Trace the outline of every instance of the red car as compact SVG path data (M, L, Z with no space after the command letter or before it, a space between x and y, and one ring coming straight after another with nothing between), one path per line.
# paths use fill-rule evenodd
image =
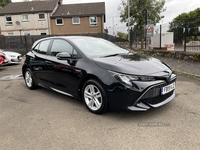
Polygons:
M0 52L0 66L4 63L6 63L6 57L4 53L2 52Z

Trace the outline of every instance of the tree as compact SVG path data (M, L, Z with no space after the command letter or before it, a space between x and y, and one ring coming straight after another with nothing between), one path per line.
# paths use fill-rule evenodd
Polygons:
M127 0L122 0L122 2L119 8L120 12L121 22L126 22L127 24L129 19L130 25L130 26L137 25L137 29L142 33L141 31L143 31L146 23L147 19L151 20L151 24L155 24L154 25L160 21L160 20L165 17L160 15L160 14L165 11L164 4L165 4L165 0L129 0L130 2L130 17L128 20L128 11ZM143 40L143 34L141 34L141 40Z
M1 9L7 5L7 4L11 2L11 0L1 0L0 3L0 9Z
M172 22L170 23L169 32L174 32L174 42L182 44L184 39L182 38L185 36L187 36L187 39L197 40L198 38L199 32L198 28L200 27L200 8L198 8L193 11L191 11L188 13L183 13L174 18Z
M128 39L128 35L125 33L121 32L117 32L117 35L121 38L127 40Z
M130 21L130 25L135 25L136 23L139 27L143 27L144 23L145 25L145 20L146 10L147 12L147 18L150 19L152 24L155 24L159 22L165 16L160 16L160 13L164 12L167 9L163 8L166 0L159 0L161 1L153 0L130 0L130 17L131 17ZM123 22L127 22L128 20L128 7L126 1L128 0L122 0L122 4L120 8L119 6L119 10L121 11L120 15L122 23Z

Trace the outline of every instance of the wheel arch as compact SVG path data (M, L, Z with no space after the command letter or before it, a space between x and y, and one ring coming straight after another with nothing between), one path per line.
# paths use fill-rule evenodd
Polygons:
M26 64L24 64L22 68L22 74L24 78L25 74L25 70L30 67Z
M82 89L83 87L86 82L86 81L91 80L95 80L99 82L99 83L105 91L106 93L105 87L103 83L97 76L90 74L88 75L81 80L79 85L78 90L79 91L78 94L79 97L82 101L81 96Z

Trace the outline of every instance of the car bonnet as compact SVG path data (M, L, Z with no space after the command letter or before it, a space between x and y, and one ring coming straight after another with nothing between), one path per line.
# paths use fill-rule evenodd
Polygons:
M137 54L132 54L134 55L119 55L111 57L105 57L93 58L94 62L101 68L113 71L126 74L139 75L148 75L157 73L165 71L170 69L169 67L157 59L156 59L152 57L141 56Z

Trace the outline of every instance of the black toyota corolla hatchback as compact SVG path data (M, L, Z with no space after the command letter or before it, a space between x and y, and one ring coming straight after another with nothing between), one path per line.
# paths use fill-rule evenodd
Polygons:
M114 110L119 109L135 111L145 111L152 107L155 108L163 105L172 100L175 96L175 89L176 75L172 73L172 71L169 66L155 58L143 56L120 47L106 40L100 38L79 36L64 36L62 37L51 37L38 40L33 45L31 51L27 53L22 69L23 76L25 80L26 85L29 89L33 89L39 86L73 97L80 99L84 102L88 110L94 113L99 114L104 113L107 109Z

